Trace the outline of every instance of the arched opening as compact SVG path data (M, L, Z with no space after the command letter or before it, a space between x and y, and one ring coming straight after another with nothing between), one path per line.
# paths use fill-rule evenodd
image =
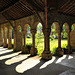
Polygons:
M74 30L74 26L72 24L71 29L72 32Z
M26 45L31 46L32 44L32 35L30 30L31 30L30 24L29 26L28 24L24 27L26 27L26 32L27 30L26 37Z
M62 48L66 48L67 46L67 40L68 36L67 32L68 30L69 32L69 27L67 23L64 23L62 27L61 40L61 46ZM66 29L67 27L68 29Z
M42 51L43 53L44 47L44 36L42 30L42 25L43 24L39 23L37 25L37 31L35 37L35 45L38 51L38 54L41 56Z
M23 42L22 53L28 53L26 54L30 53L30 50L32 46L32 36L30 30L30 25L29 24L25 24L23 28Z
M54 37L53 39L55 39L49 43L52 44L50 46L52 53L58 56L62 56L64 53L61 47L61 31L62 31L61 27L58 22L55 22L51 25L56 25L54 26L55 28L55 35L57 35L57 38ZM52 30L52 29L51 28L51 30ZM52 32L52 34L53 34L53 33Z
M50 38L50 49L53 54L55 54L56 49L58 46L58 31L57 33L58 23L56 22L54 22L51 27L51 31Z

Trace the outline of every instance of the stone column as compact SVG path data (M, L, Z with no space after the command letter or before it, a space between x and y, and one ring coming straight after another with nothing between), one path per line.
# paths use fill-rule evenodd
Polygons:
M2 37L3 33L2 35L2 29L0 24L0 46L3 46L3 35Z
M37 48L35 48L35 39L36 29L31 29L32 37L32 47L30 51L30 54L33 55L37 55Z
M14 34L14 51L18 51L22 49L22 34L17 27L15 27L13 28Z
M44 30L43 28L44 38L44 50L42 54L42 58L47 60L52 59L52 54L50 50L50 35L51 29L49 28L50 29L46 28Z
M12 27L10 26L8 26L8 49L11 49L12 47Z
M61 31L59 29L58 34L58 48L61 48Z
M61 32L62 30L60 28L57 30L58 34L58 47L56 51L56 55L58 56L62 56L64 53L64 52L61 47Z
M27 54L29 54L29 50L27 46L26 45L26 36L27 30L23 30L25 31L22 31L23 37L22 36L23 42L22 53Z
M72 53L72 49L70 43L70 27L66 25L65 28L66 33L67 31L67 41L68 45L67 46L67 50L65 50L65 53L68 54Z
M5 25L3 28L4 38L4 42L3 47L6 48L7 46L7 27Z

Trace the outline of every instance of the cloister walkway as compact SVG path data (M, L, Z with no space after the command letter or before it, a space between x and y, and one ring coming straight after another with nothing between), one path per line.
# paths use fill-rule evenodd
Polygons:
M59 58L60 57L53 56L51 60L46 61L41 59L41 57L37 56L39 55L32 57L31 58L30 54L21 54L21 51L17 52L13 52L13 51L12 49L8 49L6 48L0 47L0 75L75 75L75 53L74 53L70 55L63 55L63 56Z

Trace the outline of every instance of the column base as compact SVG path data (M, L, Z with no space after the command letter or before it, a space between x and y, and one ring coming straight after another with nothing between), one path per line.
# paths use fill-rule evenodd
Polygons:
M12 46L11 46L9 47L8 48L8 49L12 49Z
M23 46L22 49L22 53L27 54L31 53L30 52L27 46Z
M8 48L8 45L6 45L2 47L7 48Z
M42 59L49 60L53 59L52 58L52 53L50 51L46 51L44 50L42 54Z
M31 56L33 56L37 55L37 48L32 47L30 51Z
M1 47L4 45L2 44L0 46Z
M58 47L56 50L56 54L55 55L60 57L64 55L64 50L61 50L63 49Z
M12 49L12 47L8 47L8 49Z
M13 49L13 52L17 52L22 50L17 49Z
M67 54L71 54L72 52L72 47L71 46L67 46L67 49L64 49L64 53Z

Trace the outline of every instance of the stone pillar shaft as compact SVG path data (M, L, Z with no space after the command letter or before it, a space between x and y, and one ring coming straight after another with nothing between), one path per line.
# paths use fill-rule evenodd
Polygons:
M2 34L3 36L1 26L0 24L0 46L4 45L3 44L3 39Z
M24 40L24 46L26 46L26 39L25 35L26 37L25 33L23 36Z
M36 29L31 29L32 37L32 45L35 49L35 39Z
M35 48L35 39L36 29L31 29L32 37L32 49L31 47L30 54L32 55L36 55L37 53L37 48Z
M13 28L14 32L14 51L18 51L22 49L22 36L21 32L18 31L20 30L17 30L16 26L14 30Z
M45 28L44 30L43 28L44 38L44 47L45 45L44 50L42 54L42 58L46 60L52 59L52 54L50 50L50 30L52 29Z
M69 31L67 38L68 42L68 46L70 46L70 33Z
M8 27L8 47L9 49L12 48L12 28Z
M35 34L32 34L32 42L33 40L32 45L35 49Z
M58 35L58 48L61 48L61 32L59 30Z
M7 28L4 26L3 30L4 34L4 45L2 46L7 47Z
M46 50L50 51L50 31L48 31L47 28L44 32L44 50Z

